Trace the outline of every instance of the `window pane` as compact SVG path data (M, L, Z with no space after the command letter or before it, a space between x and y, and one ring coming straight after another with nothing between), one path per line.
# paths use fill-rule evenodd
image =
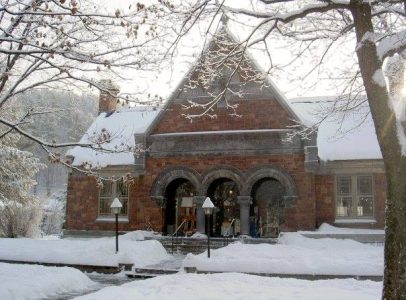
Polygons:
M373 197L370 197L363 196L359 197L357 209L357 216L363 217L370 216L370 217L373 216Z
M99 205L99 215L104 216L112 215L111 214L111 210L110 206L112 202L112 198L100 198Z
M350 195L351 193L351 177L349 176L342 176L337 178L337 194L340 195Z
M344 217L351 216L352 201L352 197L339 197L337 203L337 216L340 217Z
M123 206L121 210L119 215L122 216L127 216L128 214L128 199L126 198L122 198L124 199L120 199L121 202Z
M128 185L126 184L121 180L116 182L117 186L116 193L117 191L117 197L119 197L121 201L121 196L122 197L128 197Z
M361 195L372 195L372 177L370 176L359 176L357 180L358 184L358 194Z
M108 217L114 216L111 210L111 204L114 198L118 197L120 201L123 206L120 212L120 216L128 216L128 186L121 181L111 182L113 181L103 181L103 186L100 191L99 202L99 215L102 216L110 216Z
M112 197L113 191L112 186L113 188L113 182L109 181L103 181L103 185L100 191L100 197Z

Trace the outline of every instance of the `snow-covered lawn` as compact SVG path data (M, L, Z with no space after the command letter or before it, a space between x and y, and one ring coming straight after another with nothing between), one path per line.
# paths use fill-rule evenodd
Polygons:
M257 273L290 274L346 275L356 275L379 276L383 274L383 247L359 243L353 240L331 239L327 238L319 239L306 238L297 233L287 233L279 241L278 245L260 244L256 245L237 243L231 244L226 247L211 251L211 258L207 259L207 252L198 255L188 254L183 263L183 267L195 267L199 270L206 271L219 271Z
M86 239L56 239L52 240L40 239L27 239L25 238L13 239L4 238L0 239L0 259L4 260L27 261L53 263L75 264L105 266L116 266L120 263L132 263L139 267L156 263L169 257L162 244L154 240L143 240L145 232L136 231L123 235L119 237L119 254L115 253L115 237Z
M286 299L333 300L337 299L356 300L380 299L382 283L369 281L359 281L352 279L344 279L311 281L292 279L271 278L234 273L202 275L192 274L181 274L162 276L152 279L128 283L118 287L109 287L92 294L76 298L82 300L106 300L115 299L119 300L148 299L182 300L217 299L226 300L253 299L257 300Z
M384 234L385 232L384 230L374 229L347 228L337 227L327 224L328 223L323 223L317 230L313 231L299 231L299 233L308 234L326 234L330 235L339 234L346 234L350 235L355 234L353 235L359 234L363 235L376 234Z
M0 263L0 299L8 300L31 299L41 299L55 297L57 294L92 289L96 284L80 271L73 268L65 267L49 267L34 265L23 265Z

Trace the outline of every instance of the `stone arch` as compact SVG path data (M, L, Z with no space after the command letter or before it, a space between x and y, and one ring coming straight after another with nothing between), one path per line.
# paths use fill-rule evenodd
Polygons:
M189 180L194 186L198 193L201 189L201 177L199 173L193 169L187 167L179 166L173 166L175 167L170 167L161 172L154 181L151 188L150 193L150 197L154 199L160 207L166 206L164 202L165 191L167 187L173 180L181 178Z
M259 168L254 169L249 172L246 183L246 188L244 191L245 195L250 195L250 194L255 183L264 178L273 178L277 180L284 186L286 193L284 199L285 205L291 204L296 200L297 196L297 189L294 181L292 177L284 170L276 166L263 166Z
M244 189L244 175L240 170L236 168L231 166L221 165L222 166L217 166L207 171L203 177L201 188L201 194L206 195L209 187L211 183L217 179L222 178L227 178L233 180L237 185L241 196L241 194Z

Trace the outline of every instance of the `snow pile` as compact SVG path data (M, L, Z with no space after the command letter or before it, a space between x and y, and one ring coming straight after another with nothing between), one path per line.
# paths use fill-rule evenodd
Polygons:
M118 287L107 287L95 293L76 298L83 300L91 300L118 299L122 300L145 299L187 300L194 299L217 299L221 300L232 299L254 299L259 300L264 299L302 299L323 300L327 299L334 300L342 299L351 300L361 299L365 300L380 299L382 283L369 281L358 281L353 279L337 280L327 280L311 281L292 279L271 278L234 273L204 275L198 274L181 274L166 276L160 276L152 279L128 283Z
M144 230L138 230L136 231L130 232L120 236L120 238L128 240L138 241L142 241L146 239L147 238L153 238L161 235L152 231Z
M109 165L128 165L134 163L134 152L136 147L134 134L144 133L160 111L160 109L148 107L137 107L133 108L124 108L116 111L111 114L101 113L89 128L80 141L81 144L93 144L96 148L99 143L103 150L109 150L114 152L99 151L87 148L80 147L76 147L68 151L66 155L74 157L73 165L76 166L86 165L92 168L100 168Z
M364 229L350 228L346 228L336 227L326 223L324 223L315 231L299 231L299 233L310 234L321 234L319 233L326 234L384 234L385 232L384 230L372 229Z
M135 232L124 235L119 237L119 253L115 254L115 237L87 239L72 239L50 240L28 239L0 239L0 260L28 261L54 263L74 264L104 266L116 266L121 263L133 264L138 267L157 263L169 257L162 244L155 240L139 241L140 237L144 234Z
M64 267L62 268L33 265L23 265L0 263L0 299L41 299L53 297L60 293L74 292L83 290L84 291L93 288L96 284L80 271L73 268Z
M375 131L375 128L369 111L369 107L365 106L355 112L345 114L338 112L326 118L320 125L318 129L317 145L320 159L325 161L344 160L371 159L382 159L382 155L380 149ZM335 103L332 97L312 97L307 98L298 98L289 100L291 106L303 121L306 126L311 126L318 123L326 113L324 110L328 110L329 102Z
M250 244L234 243L211 252L211 258L207 259L207 252L198 255L188 254L182 267L195 267L199 270L206 271L216 271L284 274L305 274L328 275L350 275L381 276L383 272L383 247L362 244L353 240L331 239L314 239L306 238L297 233L286 233L279 240L279 244L260 244L256 245Z

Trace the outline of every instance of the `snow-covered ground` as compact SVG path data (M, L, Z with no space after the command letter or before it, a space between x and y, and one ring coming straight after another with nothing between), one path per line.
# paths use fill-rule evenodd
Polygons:
M384 234L385 232L384 230L374 229L367 229L349 228L345 228L337 227L330 225L326 223L323 223L317 230L313 231L299 231L299 233L302 233L307 235L310 234L330 234L328 235L337 234L349 234L347 235L354 234Z
M263 299L290 299L333 300L337 299L356 300L380 299L382 283L369 281L359 281L351 279L308 281L304 280L273 278L234 273L205 275L199 274L180 274L157 277L153 279L132 282L116 287L107 287L95 293L76 298L82 300L105 300L115 299L119 300L148 299L182 300L199 299L218 299L225 300L254 299L258 300Z
M119 253L115 254L115 237L84 239L28 239L24 238L14 239L10 239L4 238L0 239L0 260L7 260L56 263L107 266L116 266L120 263L132 263L138 267L156 263L169 257L162 244L154 240L143 240L147 232L140 231L136 231L119 236Z
M272 278L236 273L209 274L211 275L181 273L105 288L95 293L84 296L78 299L213 299L373 299L379 299L383 283L350 279L323 280L311 281L294 279ZM182 266L194 266L200 270L235 272L287 274L354 275L380 276L383 272L383 247L363 244L350 240L322 238L314 239L304 237L298 233L286 233L277 244L249 244L235 243L223 248L211 251L211 258L207 259L207 253L196 255L188 254ZM139 231L120 236L120 253L116 256L114 238L46 240L20 239L0 239L0 259L10 259L22 261L38 261L59 263L115 266L118 262L133 263L139 267L159 263L170 258L160 243L152 240L143 240L147 233ZM58 295L84 290L94 290L96 284L80 271L70 268L60 268L29 265L19 265L0 263L0 299L31 299L52 298ZM325 227L320 230L334 231L334 228Z
M349 239L331 239L327 238L319 239L306 238L297 233L287 233L279 239L279 243L274 245L266 244L243 244L239 242L231 244L226 247L211 251L211 258L207 259L207 252L198 255L188 254L183 263L183 267L195 267L199 270L206 271L217 271L259 273L288 274L346 275L383 276L383 247L364 244Z
M41 299L54 297L58 294L71 292L91 290L96 284L80 271L73 268L65 267L49 267L34 265L23 265L0 263L0 299L9 300L32 299Z

